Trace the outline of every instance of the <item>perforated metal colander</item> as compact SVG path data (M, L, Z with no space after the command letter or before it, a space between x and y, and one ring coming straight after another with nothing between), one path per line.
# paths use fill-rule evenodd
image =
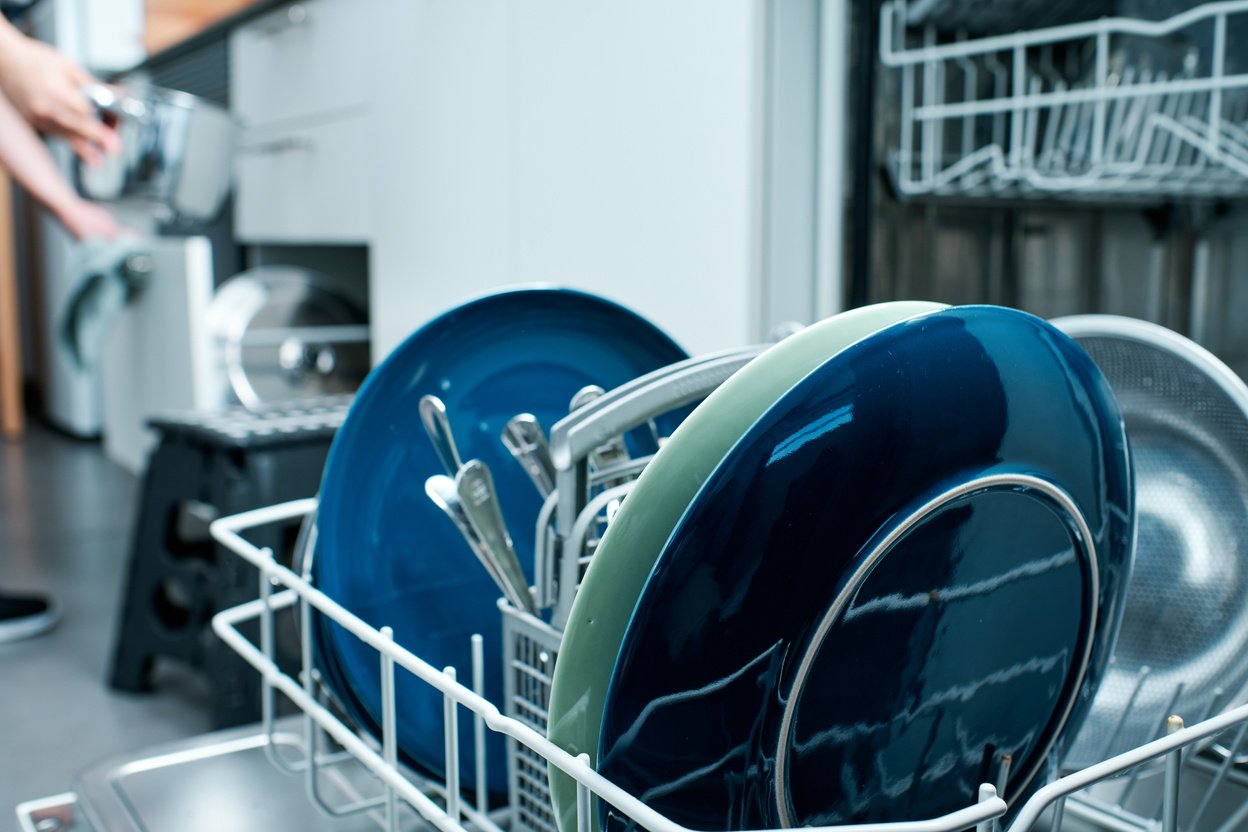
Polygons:
M1135 319L1094 315L1062 318L1052 322L1082 345L1105 374L1123 413L1134 462L1138 524L1136 558L1112 664L1064 761L1068 767L1084 767L1163 735L1166 716L1178 713L1189 725L1248 699L1248 386L1207 350L1168 329Z

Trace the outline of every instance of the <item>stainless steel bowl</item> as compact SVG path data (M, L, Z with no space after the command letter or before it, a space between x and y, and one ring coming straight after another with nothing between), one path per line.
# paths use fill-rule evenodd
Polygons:
M120 154L107 156L97 165L78 164L78 185L83 194L99 201L139 203L152 207L165 219L200 221L215 218L231 188L236 125L228 111L204 99L189 94L151 86L133 85L124 88L90 85L82 89L104 118L116 127L124 147Z
M1052 322L1090 353L1107 378L1123 413L1134 461L1139 521L1135 563L1111 667L1064 762L1069 767L1084 767L1163 735L1166 716L1178 714L1191 724L1248 699L1248 386L1209 351L1170 330L1139 320L1103 315L1065 317Z

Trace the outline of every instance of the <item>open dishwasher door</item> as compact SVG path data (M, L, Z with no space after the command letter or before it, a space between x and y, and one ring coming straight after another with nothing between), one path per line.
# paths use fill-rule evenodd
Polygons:
M92 763L77 777L72 792L22 803L15 808L21 832L188 832L228 830L235 832L316 832L360 832L379 829L376 820L367 812L336 819L324 814L307 798L305 779L282 772L271 761L269 752L286 757L303 753L303 737L296 717L277 721L271 736L255 725L215 732ZM334 769L324 775L319 786L327 800L359 800L377 791L374 782Z

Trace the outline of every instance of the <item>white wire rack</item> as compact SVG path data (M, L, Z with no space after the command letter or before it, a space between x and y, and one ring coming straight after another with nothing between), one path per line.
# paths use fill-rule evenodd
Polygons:
M260 570L259 599L219 613L213 620L214 631L260 673L264 684L263 717L266 732L274 730L277 694L287 697L303 714L306 756L295 761L272 753L275 765L304 774L310 798L332 815L372 811L382 827L392 830L426 824L447 832L471 829L496 832L516 822L526 812L513 792L510 808L491 813L483 791L471 799L460 792L458 728L460 708L471 714L477 749L478 783L483 783L485 731L495 731L522 748L532 763L528 781L540 783L545 766L554 765L578 782L578 831L590 830L595 798L608 801L650 832L690 832L598 774L584 755L574 757L546 739L540 722L555 656L539 639L526 661L542 671L535 676L522 668L532 682L534 717L524 720L508 715L481 694L481 636L474 636L473 687L460 683L454 668L437 669L393 640L388 628L373 628L242 536L250 528L294 519L315 509L315 500L301 500L221 519L211 526L213 538ZM1187 728L1172 722L1172 734L1043 786L1016 812L1008 832L1027 832L1053 806L1054 827L1060 827L1067 796L1152 761L1165 760L1161 829L1176 830L1180 776L1186 749L1248 723L1248 706L1241 706ZM318 692L310 639L311 616L315 612L328 617L377 651L381 674L382 721L380 739L358 733L339 718ZM444 699L445 777L435 780L420 777L397 762L395 672L406 672L436 690ZM974 827L980 832L994 832L1007 807L993 786L984 783L974 804L942 817L901 823L824 827L829 832L953 832ZM321 795L319 780L329 768L342 765L359 766L375 775L378 794L349 805L330 806ZM302 620L303 658L298 678L283 672L274 655L274 619L282 610L292 610ZM242 635L241 624L259 621L259 645Z
M1239 774L1235 764L1247 762L1240 754L1248 734L1248 723L1240 723L1220 735L1195 742L1182 753L1183 770L1203 785L1197 789L1189 789L1177 816L1177 829L1237 832L1248 820L1248 802L1241 802L1232 809L1219 812L1217 806L1222 789ZM1157 767L1137 766L1116 780L1076 795L1070 805L1070 814L1116 832L1155 832L1160 829L1167 808L1164 804L1164 790L1157 782L1158 776L1166 777ZM1175 707L1185 691L1182 683L1169 692L1168 701L1158 710L1141 706L1141 694L1148 684L1151 671L1145 667L1137 676L1117 725L1104 739L1104 749L1099 756L1108 756L1110 749L1123 747L1120 741L1130 712L1154 721L1158 737L1173 731ZM1215 689L1200 718L1202 723L1217 711L1216 703L1225 702L1224 691ZM1202 757L1197 753L1210 745L1215 751Z
M1248 1L1210 2L1161 22L1112 18L976 39L938 40L934 27L917 32L907 27L906 0L891 0L882 7L879 50L882 63L897 73L899 130L886 162L896 189L903 197L956 196L975 198L1055 197L1099 200L1242 196L1248 194L1248 62L1234 46L1239 36L1248 36Z

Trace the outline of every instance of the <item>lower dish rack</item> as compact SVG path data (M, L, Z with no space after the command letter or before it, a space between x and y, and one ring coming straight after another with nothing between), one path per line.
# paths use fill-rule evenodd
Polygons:
M298 707L305 735L300 757L283 756L275 743L268 747L272 763L306 778L308 795L328 814L371 813L382 828L401 829L416 823L448 832L466 830L556 832L545 775L550 764L565 772L578 783L578 831L593 829L594 799L606 800L652 832L688 832L596 772L585 754L575 758L545 738L545 721L551 674L558 655L560 632L539 618L501 602L506 701L501 706L482 697L482 636L473 636L475 664L466 685L453 668L437 669L395 642L387 628L374 629L242 536L247 529L299 517L315 509L316 500L301 500L217 520L211 531L218 541L260 570L260 598L217 614L213 630L262 675L264 695L262 731L272 736L277 718L277 693ZM1248 730L1248 704L1184 728L1177 716L1170 721L1170 734L1088 768L1070 773L1038 789L1009 819L1009 832L1026 832L1044 822L1053 829L1081 821L1108 829L1180 829L1181 785L1205 784L1196 799L1206 812L1212 794L1238 778L1230 754L1214 763L1198 752L1220 735ZM351 729L318 692L308 627L313 611L327 616L377 651L381 672L383 709L380 740ZM444 700L445 776L435 781L419 776L398 763L394 685L396 671L408 673L437 690ZM485 770L485 731L502 733L508 741L509 797L506 808L490 811L484 791L463 795L459 780L459 708L471 713L479 774ZM847 832L953 832L974 827L981 832L994 832L1007 811L995 785L984 783L975 802L946 816L903 823L826 827ZM274 651L274 617L287 609L302 619L303 657L298 679L279 668ZM365 769L373 777L376 793L347 803L332 805L323 797L322 781L328 771L343 765ZM1145 782L1150 796L1159 792L1160 819L1142 817L1114 800L1115 776L1133 771L1130 782ZM1244 823L1248 809L1233 805L1216 828L1231 830ZM243 635L241 628L252 621L259 623L258 645Z
M186 791L202 792L203 779L193 768L218 760L236 781L244 768L257 784L283 774L303 779L303 790L269 788L268 815L302 819L295 828L316 828L308 819L323 818L327 828L439 829L443 832L557 832L547 784L548 766L558 766L578 783L577 831L591 831L595 800L605 800L652 832L690 832L598 774L585 755L573 757L546 739L546 709L562 633L543 620L500 601L505 701L497 704L483 697L483 635L472 636L474 665L463 682L452 668L437 669L395 642L388 630L370 627L242 535L249 529L302 516L316 508L310 498L220 519L211 528L215 538L260 571L260 598L216 614L213 630L262 676L261 726L199 738L89 770L121 804L134 802L124 789L127 777L158 772L167 784L184 783ZM1026 832L1032 829L1129 832L1232 831L1248 827L1248 779L1239 750L1248 732L1248 704L1185 727L1177 716L1169 719L1170 734L1095 765L1068 774L1040 788L1005 821L1006 805L994 784L982 784L976 801L945 816L898 823L824 827L825 832L955 832L959 830ZM380 739L352 728L319 687L308 627L313 611L329 617L376 650L381 673L383 711ZM396 672L408 673L438 691L444 701L445 776L434 780L411 771L398 761L394 684ZM81 794L72 793L26 802L16 808L22 832L97 832L167 828L131 812L101 812L84 777ZM478 783L484 783L486 731L503 734L507 741L509 793L505 807L491 809L483 788L470 795L461 789L458 733L460 708L471 714ZM279 666L274 643L277 615L298 615L303 651L301 668L292 674ZM196 828L207 828L241 810L223 801L244 798L226 790ZM294 716L279 716L279 693L298 709ZM258 640L245 636L258 625Z

